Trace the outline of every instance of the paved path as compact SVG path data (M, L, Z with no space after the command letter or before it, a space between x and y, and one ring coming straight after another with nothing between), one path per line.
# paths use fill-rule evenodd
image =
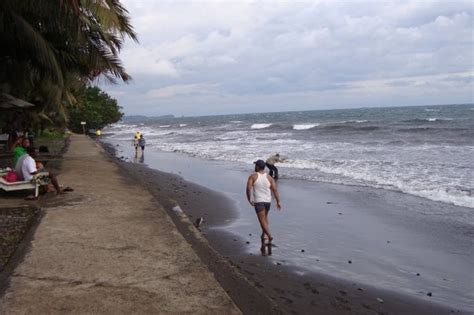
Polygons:
M74 187L75 191L67 196L58 196L49 208L44 209L45 214L35 233L29 250L12 275L10 284L0 301L0 314L35 313L200 313L236 314L241 313L178 231L166 213L147 191L128 182L120 173L118 166L107 157L99 146L87 137L73 134L69 150L65 155L59 180Z

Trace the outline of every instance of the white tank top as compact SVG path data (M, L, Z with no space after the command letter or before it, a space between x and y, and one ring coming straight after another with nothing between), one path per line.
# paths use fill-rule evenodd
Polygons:
M257 172L258 176L253 185L253 192L254 202L271 202L271 196L270 183L267 177L267 174L265 173L262 174Z

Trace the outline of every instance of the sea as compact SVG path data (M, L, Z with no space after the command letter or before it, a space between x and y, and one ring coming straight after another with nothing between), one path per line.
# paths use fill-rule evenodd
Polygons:
M276 152L285 158L285 162L278 164L282 179L288 178L345 185L366 186L381 189L397 191L431 200L474 209L474 104L454 105L344 109L242 114L192 117L128 117L106 129L113 141L131 141L136 130L142 132L147 142L147 146L167 152L176 152L206 160L226 162L229 168L248 170L251 163L258 159L265 159Z
M346 109L190 117L159 117L131 116L104 129L102 140L114 147L118 158L133 163L142 163L151 168L171 173L225 195L234 206L237 216L217 225L212 224L212 211L197 208L204 220L204 229L209 241L222 255L239 259L240 255L260 255L259 228L254 212L245 197L245 184L248 176L253 170L253 162L279 152L286 160L278 165L281 174L278 184L283 206L283 211L272 211L269 219L276 247L271 257L265 257L264 262L288 266L299 276L321 273L362 284L383 288L465 310L471 310L474 293L472 270L474 211L474 104L459 105ZM135 155L131 142L136 131L142 132L147 142L146 153Z

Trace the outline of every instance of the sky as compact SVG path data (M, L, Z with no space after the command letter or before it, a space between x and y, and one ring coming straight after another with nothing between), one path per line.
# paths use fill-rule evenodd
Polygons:
M469 1L283 1L211 1L121 0L130 13L132 23L138 35L139 43L127 40L120 56L133 81L128 84L102 84L102 88L114 97L127 115L167 115L188 116L239 113L369 107L473 103L474 64L473 3Z

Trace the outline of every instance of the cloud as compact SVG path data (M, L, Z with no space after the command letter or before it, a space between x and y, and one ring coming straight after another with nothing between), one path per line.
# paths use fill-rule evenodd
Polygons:
M472 93L466 89L465 73L472 73L473 40L472 36L473 10L471 1L357 1L345 2L323 1L236 1L136 1L126 0L125 4L132 14L132 22L139 33L140 45L128 43L121 56L127 69L134 78L134 83L126 87L106 87L112 91L124 90L128 94L118 96L120 104L130 113L166 111L188 114L226 112L241 112L249 101L259 103L259 110L273 110L276 103L284 111L289 103L304 109L319 108L328 102L335 106L351 107L355 104L401 105L435 101L453 103L453 99L463 102L472 101ZM378 92L370 91L370 86L380 88ZM136 99L142 100L139 108L135 103ZM199 110L187 104L199 104Z
M209 94L213 93L216 89L217 84L189 84L187 85L174 85L168 86L161 88L149 90L145 95L151 98L167 98L175 96L187 95L204 94Z
M121 56L124 60L127 68L132 74L153 74L157 76L172 77L174 78L179 77L178 71L174 64L169 60L162 57L162 55L152 48L148 48L134 44L134 45L125 49Z

